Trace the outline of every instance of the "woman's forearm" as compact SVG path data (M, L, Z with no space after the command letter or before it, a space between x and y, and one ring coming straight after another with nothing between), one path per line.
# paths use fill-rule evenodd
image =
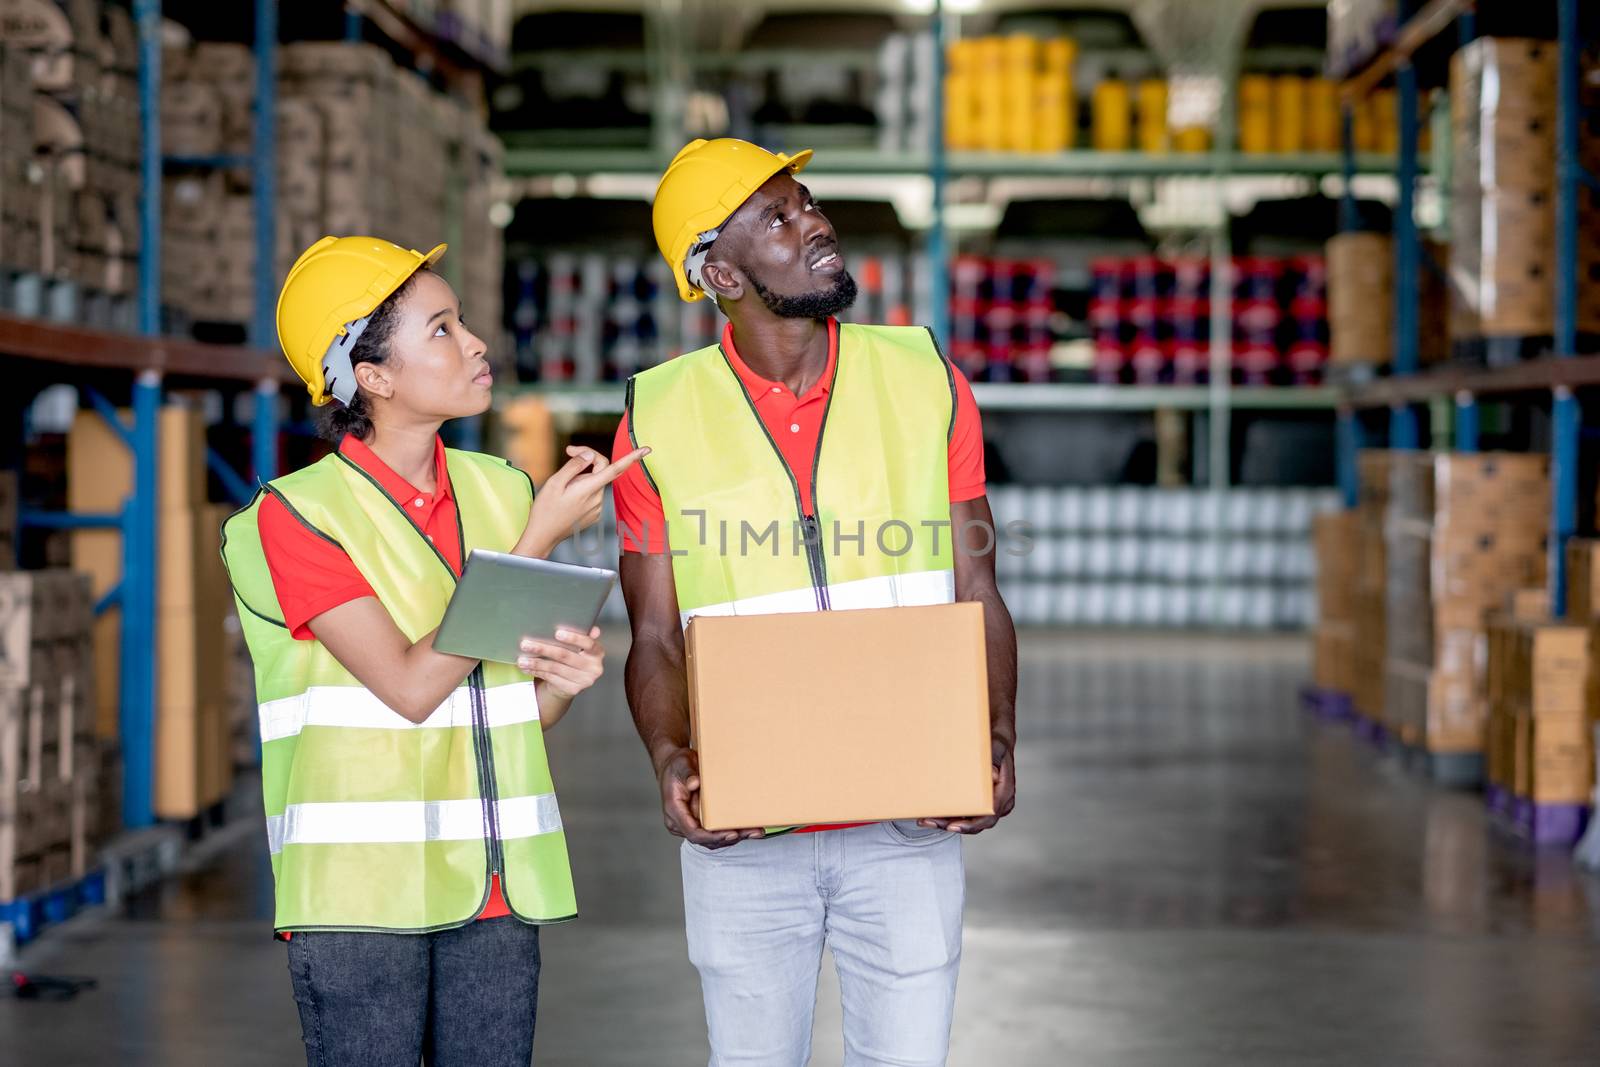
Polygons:
M546 681L540 679L535 681L535 691L538 703L541 728L547 731L559 722L571 708L574 698L565 694L554 691Z

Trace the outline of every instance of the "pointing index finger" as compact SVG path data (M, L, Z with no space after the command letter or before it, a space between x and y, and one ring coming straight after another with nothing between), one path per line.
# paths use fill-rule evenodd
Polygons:
M651 451L650 447L640 447L598 470L595 476L600 480L601 484L610 484Z

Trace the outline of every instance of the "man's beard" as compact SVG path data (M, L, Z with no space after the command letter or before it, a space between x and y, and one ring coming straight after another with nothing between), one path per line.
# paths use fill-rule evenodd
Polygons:
M749 269L741 266L741 270L750 282L754 291L768 309L778 317L796 319L825 319L851 307L856 299L858 290L856 283L848 271L842 271L836 276L831 286L798 296L779 295L766 288Z

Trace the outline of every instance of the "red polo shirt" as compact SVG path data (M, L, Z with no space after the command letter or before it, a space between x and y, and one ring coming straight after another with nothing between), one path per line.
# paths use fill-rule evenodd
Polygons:
M812 510L810 477L819 445L826 402L838 359L838 322L828 319L828 360L822 376L803 396L796 397L785 384L763 378L749 367L736 350L731 322L725 325L721 344L738 378L795 478L806 513ZM968 381L952 364L956 406L954 424L948 448L948 484L951 503L976 499L986 492L981 418ZM666 552L664 508L658 493L652 488L640 464L633 465L612 486L622 549L628 552L658 554ZM627 418L624 414L614 438L613 459L632 451ZM795 832L844 829L867 824L854 823L803 827Z
M286 624L296 639L314 640L309 623L324 612L355 599L377 595L346 552L304 527L274 496L268 495L258 509L258 522L263 552ZM435 492L422 493L396 473L358 438L348 435L341 442L338 451L375 479L386 494L399 504L459 577L463 553L443 443L435 436ZM485 919L509 915L497 874L492 880L488 901L478 918Z

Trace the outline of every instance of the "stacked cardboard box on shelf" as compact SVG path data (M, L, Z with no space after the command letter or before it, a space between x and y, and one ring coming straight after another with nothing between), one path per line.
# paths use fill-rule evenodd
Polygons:
M201 322L242 322L250 319L254 302L255 229L250 167L219 168L205 167L170 172L163 180L162 302ZM254 54L246 45L204 43L185 49L164 49L161 105L163 152L169 156L197 158L248 154L253 143Z
M233 606L219 556L219 528L228 508L207 503L204 428L198 411L172 403L162 409L159 431L160 443L157 615L156 783L155 810L159 818L190 819L222 799L231 787L232 764L226 619ZM109 511L118 509L132 482L126 450L97 416L83 412L68 436L68 501L72 510ZM113 607L95 620L94 645L98 679L95 720L101 736L114 736L117 728L121 613ZM102 595L122 578L120 541L114 531L86 530L73 533L73 565L93 576L95 595Z
M1395 309L1393 241L1387 233L1351 232L1336 235L1327 245L1330 360L1335 366L1386 366L1393 357L1393 328ZM1419 281L1419 360L1425 365L1444 361L1449 356L1448 333L1449 300L1447 285L1438 272L1423 267ZM1423 241L1423 262L1446 263L1450 249L1437 241Z
M94 0L14 0L0 8L7 57L0 60L0 111L6 112L0 136L6 147L0 210L0 266L70 282L98 292L124 297L133 291L138 244L139 130L135 76L137 53L131 18L126 9ZM14 115L24 89L17 70L26 65L31 114L26 121Z
M298 255L324 235L374 234L423 251L449 238L454 244L440 271L460 287L472 321L499 354L503 252L499 230L491 220L503 169L501 147L475 109L438 93L376 46L312 42L285 45L279 52L274 277L283 278ZM254 305L254 212L250 168L195 167L167 176L163 302L199 322L243 322L251 318ZM253 55L241 45L204 44L165 52L164 137L167 153L197 157L248 152L253 140L251 102L255 76Z
M1596 664L1592 622L1506 618L1498 621L1491 633L1488 668L1490 713L1488 762L1491 802L1516 817L1523 830L1537 841L1571 843L1581 828L1583 811L1592 803L1595 770L1594 751Z
M114 813L121 783L112 772L116 749L95 739L90 712L92 673L88 646L91 606L88 577L67 570L16 572L0 575L0 902L85 874L101 842L121 825ZM103 794L117 791L107 805Z
M1431 455L1416 452L1394 462L1391 472L1391 499L1388 531L1387 693L1385 723L1405 744L1422 746L1431 753L1453 755L1483 752L1487 712L1482 684L1488 615L1501 607L1515 591L1543 581L1549 501L1548 458L1542 455L1492 453Z
M39 187L31 175L34 138L33 95L27 54L0 39L0 267L15 271L37 271L39 264Z
M1534 355L1554 331L1555 293L1553 250L1555 246L1557 47L1553 41L1481 37L1454 54L1450 73L1454 155L1451 203L1451 339L1466 351L1476 348L1492 363ZM1600 217L1593 194L1584 192L1580 204L1578 330L1600 333ZM1583 160L1592 167L1600 158L1600 140L1584 138Z
M1356 513L1357 565L1354 581L1354 653L1355 676L1351 694L1356 712L1365 719L1379 723L1383 720L1386 646L1385 579L1386 570L1385 517L1388 502L1390 457L1395 453L1377 450L1364 450L1358 456L1360 494Z
M1356 586L1359 568L1360 526L1358 514L1350 510L1324 513L1315 518L1313 527L1316 554L1318 617L1314 635L1314 683L1319 689L1349 695L1356 687L1355 645L1356 641Z

